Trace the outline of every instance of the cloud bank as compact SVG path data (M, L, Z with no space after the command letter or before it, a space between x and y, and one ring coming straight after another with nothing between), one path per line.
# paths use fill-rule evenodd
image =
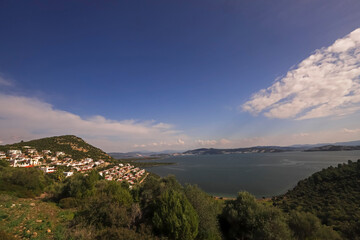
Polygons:
M129 120L119 121L108 119L102 116L95 116L88 118L83 118L78 115L69 112L56 109L50 104L40 100L33 98L3 94L0 93L0 141L4 143L12 143L17 141L57 135L72 134L83 137L91 143L108 151L114 151L129 150L136 144L150 146L154 149L160 149L171 146L184 146L187 136L170 124L152 121L141 121Z
M253 95L250 100L243 104L240 108L255 115L262 114L270 118L278 118L285 119L290 118L299 120L316 118L334 116L342 116L352 114L360 109L360 28L355 30L343 38L336 40L331 46L317 50L310 56L287 73L286 76L280 79L267 89L263 89Z

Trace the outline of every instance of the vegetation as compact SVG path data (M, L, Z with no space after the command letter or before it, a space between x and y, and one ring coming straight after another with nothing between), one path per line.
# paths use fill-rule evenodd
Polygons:
M172 239L185 239L192 240L197 236L198 232L198 216L193 207L182 193L177 191L172 190L168 190L162 193L156 204L156 208L152 220L156 232L160 233L162 235L168 236Z
M330 167L314 174L308 178L299 182L296 187L280 197L274 198L274 205L278 206L287 212L295 210L311 213L319 217L322 223L332 227L341 233L343 237L350 239L360 239L360 189L359 185L360 177L360 159L356 162L348 161L348 164L340 164L336 167Z
M148 175L145 182L140 185L135 185L130 189L128 183L104 180L95 170L85 173L77 173L66 179L56 174L45 174L37 168L13 168L4 160L0 160L0 236L5 239L106 239L193 240L274 239L292 239L296 240L315 239L359 239L360 233L360 190L359 186L360 174L360 161L343 164L325 169L298 183L296 187L284 195L273 198L272 202L256 200L254 196L246 192L239 193L236 199L224 200L217 200L208 195L196 186L191 185L181 186L173 176L161 178L153 174ZM66 143L60 145L70 145Z
M188 200L194 208L199 218L198 234L196 239L209 240L221 240L221 234L217 218L221 212L223 207L221 201L214 201L214 198L208 195L204 192L198 187L193 185L187 185L184 190L185 190L185 194Z
M66 135L62 136L58 136L39 139L35 140L27 141L26 142L22 141L18 143L5 145L0 145L0 151L7 151L11 149L17 149L21 150L25 146L29 146L38 150L39 151L46 150L50 150L53 152L60 151L64 152L69 155L74 159L77 160L89 157L95 159L101 159L105 160L112 159L111 157L100 149L93 146L87 143L82 139L73 135Z
M128 184L111 181L106 181L95 171L84 174L78 173L64 180L57 179L49 180L42 172L35 169L2 167L0 169L1 176L17 176L2 179L1 185L4 189L0 198L0 218L5 220L0 222L0 229L9 240L13 234L28 239L40 236L44 239L165 239L185 240L255 239L341 239L338 234L329 227L322 225L317 217L309 213L294 211L287 213L271 205L256 200L251 194L244 192L240 193L236 199L227 201L217 200L205 193L196 186L188 185L184 187L179 184L173 176L162 178L149 174L147 181L142 185L129 189ZM37 196L44 191L48 192L42 201L32 198L20 199L16 197L32 197ZM13 186L22 186L11 189L3 187L9 183ZM33 213L35 208L37 212L33 217L28 216ZM34 188L35 184L42 187ZM16 209L16 214L11 214Z
M43 192L45 188L51 181L41 170L33 168L15 168L9 167L5 160L0 160L0 193L5 193L13 195L19 197L34 197L38 195Z

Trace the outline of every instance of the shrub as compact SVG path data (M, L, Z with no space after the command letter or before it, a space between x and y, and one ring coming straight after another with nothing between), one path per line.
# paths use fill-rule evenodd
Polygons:
M152 221L154 225L156 231L161 234L169 237L172 239L177 239L192 240L197 236L199 223L198 216L193 207L182 193L172 190L168 190L162 194L157 202L157 208L154 213Z
M79 205L79 201L76 198L70 197L66 198L64 198L59 201L59 206L64 209L73 208L78 206Z

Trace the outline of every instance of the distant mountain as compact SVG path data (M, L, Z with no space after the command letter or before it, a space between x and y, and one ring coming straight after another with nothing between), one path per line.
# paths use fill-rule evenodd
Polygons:
M75 160L77 160L89 157L95 159L101 159L106 160L112 157L100 149L93 146L89 144L82 139L76 136L72 135L64 135L62 136L57 136L28 141L22 141L18 143L4 145L0 145L0 151L6 151L11 149L15 149L22 150L27 146L35 149L40 152L43 150L51 150L53 153L57 151L61 151L70 156Z
M358 141L339 142L331 143L326 143L308 144L299 144L288 146L290 147L301 148L308 149L310 148L323 146L328 145L346 146L360 146L360 140L356 140Z
M360 150L360 145L358 146L351 146L333 145L324 145L326 146L314 147L306 150L304 150L309 152L316 151L345 151L356 150Z
M240 148L230 149L223 149L207 148L203 148L192 150L187 151L182 154L191 155L204 155L219 154L223 154L244 153L263 153L276 152L293 151L298 149L291 147L285 147L267 146L263 146L261 147Z
M331 144L327 143L311 144L301 144L282 147L283 146L259 146L244 148L223 149L209 148L201 148L187 151L182 154L189 155L198 155L221 154L245 153L263 153L276 152L299 151L333 151L356 150L360 150L360 139L359 141L339 142Z
M157 152L146 151L132 152L128 152L124 153L118 152L113 152L107 153L111 156L116 159L138 158L157 157L164 157L169 156L175 153L178 153L178 151L170 150L163 150L165 151Z
M351 146L360 146L360 140L358 140L356 141L341 142L337 142L332 145L336 145Z

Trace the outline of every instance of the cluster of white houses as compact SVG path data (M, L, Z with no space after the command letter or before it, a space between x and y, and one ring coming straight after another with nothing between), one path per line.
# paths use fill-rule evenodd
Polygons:
M71 168L73 170L63 173L67 176L71 176L75 170L80 172L90 170L97 166L101 165L105 163L103 160L99 160L95 161L91 158L87 158L80 160L74 160L70 157L66 157L65 152L57 151L53 153L49 150L43 150L39 152L34 148L28 146L24 146L22 150L8 150L7 153L0 151L0 159L5 159L9 161L11 167L33 167L38 166L46 173L51 173L56 171L56 166L66 166ZM52 166L45 166L50 165Z
M55 172L58 166L65 166L70 168L69 172L63 172L66 177L73 175L75 171L80 172L84 172L92 169L98 166L106 166L104 159L95 161L91 158L87 158L80 160L74 160L63 152L58 151L53 153L49 150L44 150L40 152L33 148L27 146L20 150L9 150L5 153L0 151L0 159L7 159L12 167L38 167L46 173L51 173ZM118 164L120 165L99 172L99 174L107 180L112 180L121 182L125 181L129 183L130 187L135 184L143 182L147 175L144 169L141 169L129 164Z
M145 174L145 170L133 166L129 164L119 164L119 166L117 166L98 172L101 176L105 177L106 180L123 181L127 181L130 185L134 185L136 183L138 183L144 179L146 175Z

